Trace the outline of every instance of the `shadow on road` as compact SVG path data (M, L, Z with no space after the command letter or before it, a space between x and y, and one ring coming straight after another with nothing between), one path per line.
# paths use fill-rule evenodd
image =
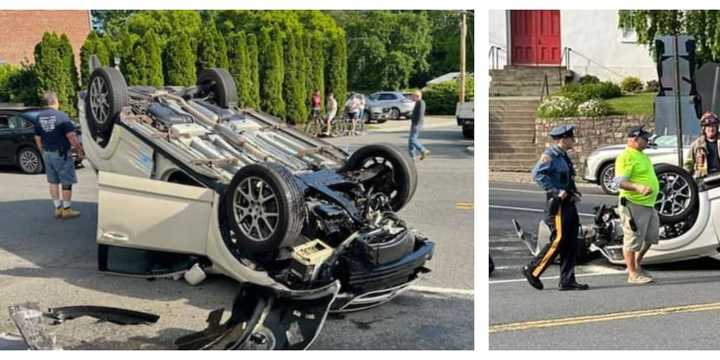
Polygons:
M182 281L160 279L151 282L145 279L126 277L100 273L97 269L97 247L95 238L97 219L97 203L73 202L73 207L82 212L81 218L66 220L54 219L51 200L27 200L2 203L0 212L0 248L18 258L0 265L0 275L15 277L42 278L58 278L72 285L101 292L156 301L170 301L184 298L192 305L211 310L232 301L240 284L224 276L211 276L200 285L193 287ZM40 299L28 299L28 301L36 301Z

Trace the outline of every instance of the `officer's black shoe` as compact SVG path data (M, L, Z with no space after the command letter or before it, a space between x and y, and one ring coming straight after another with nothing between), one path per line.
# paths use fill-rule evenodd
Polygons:
M588 290L589 286L586 284L582 284L575 282L572 283L567 285L560 284L558 288L558 290L562 291L573 290Z
M535 288L539 290L543 290L543 284L540 280L539 278L532 276L529 266L525 265L522 269L522 273L525 277L530 285Z

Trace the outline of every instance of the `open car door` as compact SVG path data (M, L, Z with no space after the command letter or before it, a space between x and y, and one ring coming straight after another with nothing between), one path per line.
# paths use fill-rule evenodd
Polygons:
M98 261L100 270L129 275L150 276L169 275L184 272L194 264L204 259L215 192L207 188L177 184L105 172L99 172L99 178L97 242L99 246Z

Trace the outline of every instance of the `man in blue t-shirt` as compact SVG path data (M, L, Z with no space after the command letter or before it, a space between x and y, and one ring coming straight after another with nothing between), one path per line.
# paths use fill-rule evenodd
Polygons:
M77 181L75 170L75 163L70 152L71 146L81 161L84 157L84 151L75 134L75 127L67 114L58 110L59 106L57 95L53 92L48 91L43 94L43 99L48 108L32 114L35 131L35 141L38 148L43 155L49 187L55 210L55 217L65 219L78 217L80 212L71 208L72 187ZM60 200L60 187L62 191L62 200Z

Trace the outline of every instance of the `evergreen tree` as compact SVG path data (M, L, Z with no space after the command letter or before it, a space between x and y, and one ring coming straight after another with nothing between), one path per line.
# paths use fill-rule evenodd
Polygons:
M128 85L147 85L148 80L147 75L148 62L142 41L136 41L133 45L133 50L128 54L130 54L123 63L123 74Z
M261 106L262 110L281 118L285 118L286 112L285 103L283 99L283 84L284 74L283 51L283 33L276 27L265 27L261 29L259 45L260 51L260 56L259 63L261 64L260 79L260 84Z
M86 39L80 51L81 66L80 70L81 74L81 87L86 89L90 72L89 65L91 55L96 55L103 66L108 66L110 63L110 52L107 47L105 39L93 30Z
M315 30L309 37L308 56L307 53L305 58L309 60L308 81L308 85L307 90L312 91L318 88L324 105L325 93L324 85L325 83L325 55L324 50L325 48L323 34Z
M248 45L249 77L250 81L249 86L249 97L247 106L258 109L260 105L260 87L259 74L260 72L258 58L259 54L257 38L254 34L247 34L247 41Z
M341 30L330 35L327 52L328 56L326 64L326 87L329 91L333 91L334 96L339 104L344 103L346 99L347 85L347 46L345 33Z
M45 32L42 39L35 47L34 52L35 65L32 67L37 86L36 91L38 97L45 91L54 91L58 95L58 99L60 103L60 108L71 116L76 116L73 81L70 73L71 69L68 62L67 55L67 47L57 34Z
M286 102L286 111L287 119L293 123L303 123L307 117L307 108L305 102L306 97L305 90L304 78L301 74L302 70L302 58L301 56L302 40L298 41L298 36L290 30L286 35L284 64L285 68L284 77L283 96Z
M210 21L206 24L206 28L200 34L197 45L197 61L196 65L198 69L223 68L228 68L227 46L224 39L217 30L214 21Z
M195 56L191 46L189 36L184 32L180 32L171 37L165 50L163 56L163 60L165 75L165 81L167 85L188 86L196 84L197 76L195 66Z
M70 114L77 115L77 92L79 88L79 75L76 64L75 59L74 51L67 35L63 33L60 38L60 50L68 76L69 83L66 85L67 87L68 100L66 109L68 109Z
M230 63L229 70L235 81L238 92L239 103L241 107L246 107L250 102L251 83L249 57L246 36L244 32L232 33L228 38L228 56Z
M164 85L162 57L162 53L160 39L158 35L152 30L148 30L142 38L142 48L147 60L145 70L146 85L160 87Z

